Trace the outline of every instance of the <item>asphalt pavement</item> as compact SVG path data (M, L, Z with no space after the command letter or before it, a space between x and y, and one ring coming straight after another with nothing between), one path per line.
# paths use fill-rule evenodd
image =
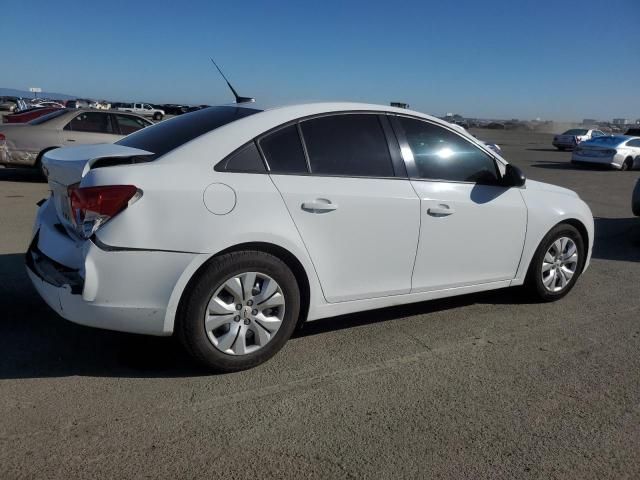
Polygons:
M37 202L48 190L33 172L0 168L0 478L452 478L598 478L640 478L640 218L631 216L631 190L640 173L575 168L569 164L570 153L554 151L549 134L480 130L478 137L501 144L506 158L522 168L528 177L575 189L590 206L597 220L593 263L566 299L550 304L531 303L519 290L503 290L350 315L309 323L270 362L247 372L213 376L193 363L172 338L154 338L91 329L65 322L40 300L24 273L23 256L29 242Z

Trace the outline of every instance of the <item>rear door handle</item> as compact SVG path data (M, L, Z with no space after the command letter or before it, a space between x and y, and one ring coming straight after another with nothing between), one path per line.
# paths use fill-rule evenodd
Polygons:
M440 204L435 206L429 207L427 211L428 214L434 216L447 216L455 213L455 209L446 204Z
M337 209L338 205L333 203L329 200L325 199L317 199L312 201L307 201L301 204L301 208L306 211L314 213L320 213L333 211Z

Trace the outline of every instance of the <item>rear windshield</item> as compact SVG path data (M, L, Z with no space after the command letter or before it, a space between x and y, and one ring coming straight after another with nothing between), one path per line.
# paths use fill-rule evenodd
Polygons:
M586 135L588 131L589 130L583 129L571 129L564 132L563 135L568 135L579 136Z
M219 106L208 108L185 114L140 130L120 140L116 144L145 150L153 153L152 159L157 158L182 145L208 132L242 118L262 111L257 109L231 106Z
M29 122L28 123L32 125L38 125L47 122L64 114L68 112L68 110L62 109L61 109L45 115L44 115L33 120Z

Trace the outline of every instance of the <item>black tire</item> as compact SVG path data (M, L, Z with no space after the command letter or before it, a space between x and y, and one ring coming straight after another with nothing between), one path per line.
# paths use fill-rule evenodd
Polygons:
M565 147L561 147L557 146L556 148L560 151L565 151L566 149Z
M620 170L623 171L627 171L632 170L633 163L633 159L631 157L627 157L629 158L626 158L622 165Z
M547 302L558 300L568 294L574 286L583 269L585 258L585 252L584 239L578 230L570 224L562 223L550 230L540 243L531 261L527 275L525 285L532 297L540 301ZM542 266L544 257L548 250L555 241L562 237L567 237L573 240L576 246L579 257L575 273L564 288L558 292L552 292L546 289L542 280Z
M300 292L295 276L286 264L278 258L268 253L257 251L239 251L217 257L210 261L193 282L182 301L176 324L176 333L187 351L198 361L213 371L224 373L252 368L268 360L282 348L296 328L300 311ZM211 297L219 286L233 276L247 271L256 271L266 274L278 283L285 298L285 311L282 323L272 339L257 351L243 355L231 355L218 350L209 339L204 327L204 316Z
M153 119L157 121L158 121L162 120L163 116L163 115L159 113L156 113L153 115Z

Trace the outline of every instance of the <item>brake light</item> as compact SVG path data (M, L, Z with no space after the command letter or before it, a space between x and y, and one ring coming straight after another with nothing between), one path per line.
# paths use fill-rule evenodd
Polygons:
M68 194L72 221L78 233L85 238L91 237L99 227L115 216L127 207L131 200L135 200L141 196L141 192L133 185L119 185L88 187L79 187L79 183L68 187Z
M1 133L0 134L0 143L4 143L6 139L5 135Z

